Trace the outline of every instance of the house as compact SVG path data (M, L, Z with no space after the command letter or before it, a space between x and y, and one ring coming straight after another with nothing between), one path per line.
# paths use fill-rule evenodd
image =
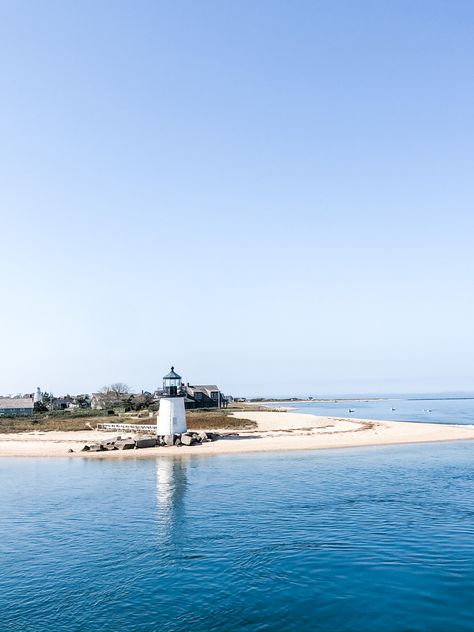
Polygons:
M69 395L59 397L53 397L52 404L53 410L64 410L78 408L78 407L74 402L74 398Z
M33 397L18 397L12 398L4 397L0 397L0 416L11 415L23 416L33 414L34 404Z
M227 400L216 385L191 385L188 383L185 387L185 391L186 397L189 402L186 402L188 407L193 408L210 408L214 407L221 408L226 406Z

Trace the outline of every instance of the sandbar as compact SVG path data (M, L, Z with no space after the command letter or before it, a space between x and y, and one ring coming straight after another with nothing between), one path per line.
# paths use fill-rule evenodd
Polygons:
M320 416L290 412L251 412L234 412L232 416L253 420L259 425L256 429L236 431L222 431L220 440L195 446L165 447L135 450L89 453L81 451L83 444L97 442L114 437L117 433L93 430L75 431L59 431L0 434L0 457L50 457L91 458L133 458L190 455L211 455L278 451L309 450L447 441L474 439L474 427L443 424L371 420ZM125 437L129 433L120 433Z

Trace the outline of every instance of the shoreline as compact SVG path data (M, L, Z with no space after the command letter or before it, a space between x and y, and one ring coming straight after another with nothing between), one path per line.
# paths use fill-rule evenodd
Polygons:
M257 429L236 431L222 431L220 439L197 446L182 446L147 448L136 450L116 451L89 453L80 451L84 444L112 438L116 433L104 431L61 431L0 434L0 457L32 457L36 458L51 457L116 459L137 458L156 458L166 456L197 456L248 453L330 449L454 441L474 439L474 428L460 425L434 424L418 422L381 421L366 419L351 419L290 412L236 411L233 417L254 420L258 425Z

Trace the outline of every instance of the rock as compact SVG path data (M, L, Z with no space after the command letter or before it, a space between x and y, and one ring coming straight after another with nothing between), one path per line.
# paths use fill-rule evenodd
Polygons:
M167 435L165 436L164 437L164 444L167 446L173 446L175 441L175 435Z
M179 437L175 439L174 445L177 446L181 446L182 444L182 442L180 438Z
M115 442L113 443L102 444L101 447L104 451L111 451L116 449L115 444Z
M138 438L140 439L136 439L135 444L136 444L136 448L146 448L155 447L157 442L155 438Z
M187 433L185 435L184 432L181 436L181 443L186 446L191 446L195 441L195 440L192 435Z
M89 445L85 445L82 449L81 451L98 452L102 450L102 446L99 444L93 444Z
M210 439L207 433L203 431L200 431L198 435L200 441L203 442L207 442L213 440L211 439Z
M69 453L73 453L74 451L74 450L70 448L67 452ZM84 452L84 449L83 450Z
M135 447L135 442L134 440L129 438L130 439L124 439L116 442L115 444L115 448L119 450L123 450L134 449Z

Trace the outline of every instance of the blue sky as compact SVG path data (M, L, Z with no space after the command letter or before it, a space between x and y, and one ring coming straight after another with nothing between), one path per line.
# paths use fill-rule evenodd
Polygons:
M262 394L474 390L473 131L474 3L457 1L328 2L306 1L45 1L0 2L0 228L1 333L0 392L32 391L37 385L55 392L91 391L118 379L136 388L155 388L172 362L190 383L218 382L228 394Z

